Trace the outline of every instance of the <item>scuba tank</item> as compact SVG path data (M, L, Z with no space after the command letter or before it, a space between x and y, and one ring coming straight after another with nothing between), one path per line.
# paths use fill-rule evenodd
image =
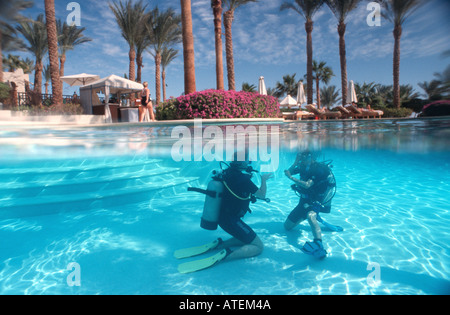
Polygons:
M258 198L252 195L243 198L235 194L228 186L225 180L226 174L228 169L222 169L222 163L226 165L230 168L225 162L221 162L221 170L217 171L213 171L213 176L211 181L209 182L206 190L194 187L189 187L187 191L192 191L202 193L206 195L200 225L203 228L207 230L217 230L219 218L221 208L223 192L227 189L235 198L242 200L249 200L254 203ZM249 173L258 172L250 167L249 167L242 171ZM263 201L270 202L269 198L264 198Z
M222 198L222 193L224 189L223 183L217 179L214 179L209 182L207 187L207 191L211 192L215 192L215 196L211 193L206 194L204 205L203 212L200 225L203 228L207 230L216 230L218 225L219 215L221 206Z

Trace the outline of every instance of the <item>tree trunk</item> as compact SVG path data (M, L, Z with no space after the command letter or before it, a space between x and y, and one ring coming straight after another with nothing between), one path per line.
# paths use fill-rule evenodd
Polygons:
M48 49L50 65L50 69L52 86L52 95L54 104L63 105L62 86L60 79L60 71L59 64L57 31L56 22L54 0L45 0L45 5L46 23L48 43ZM39 89L41 89L41 84L39 84ZM39 94L43 91L39 90Z
M235 90L235 82L234 59L233 50L232 27L232 23L234 19L234 11L226 11L224 14L225 37L226 39L226 61L227 65L228 87L229 90Z
M155 91L156 101L155 106L156 106L160 103L161 99L161 54L158 52L155 57Z
M400 78L400 41L402 33L402 29L401 25L396 25L393 33L395 40L394 50L393 63L393 89L394 107L399 108L401 107L400 94L400 82L399 84Z
M42 60L36 60L35 64L35 68L34 87L34 92L38 93L42 93L42 75L43 67ZM52 87L53 92L54 91L54 87Z
M0 27L0 60L3 60L2 51L2 31ZM3 62L0 62L0 82L3 82Z
M132 81L135 81L135 66L136 52L133 46L130 46L129 55L129 77L128 79Z
M63 77L65 72L65 68L66 56L64 53L60 58L60 77ZM59 81L61 85L61 90L63 90L63 81L60 79ZM46 90L46 94L48 94L47 92Z
M320 86L319 88L320 83L319 80L320 82L319 78L317 78L316 79L316 96L317 108L320 109L321 107L320 90ZM317 73L316 72L316 77L317 77Z
M305 28L307 35L307 100L308 104L312 104L313 102L313 67L312 63L313 59L312 35L313 27L313 21L308 20L305 24Z
M195 66L194 38L192 28L193 28L192 24L191 1L189 0L180 0L181 2L182 27L183 41L184 70L185 94L189 94L196 91Z
M142 75L143 61L143 57L140 53L136 58L137 68L136 82L141 83L142 83Z
M163 96L163 102L167 99L166 94L166 85L165 80L166 76L166 72L164 69L162 72L162 77L161 75L162 80L162 84Z
M215 35L215 43L216 65L216 80L217 90L224 90L224 82L223 59L222 35L222 0L213 0L212 5L214 17Z
M346 105L347 101L348 89L347 74L346 51L345 35L346 29L346 25L344 22L340 22L338 26L339 42L340 65L341 67L341 78L342 100L342 106Z
M61 77L64 76L65 70L65 66L66 56L64 53L62 56L61 54L60 61L60 75Z

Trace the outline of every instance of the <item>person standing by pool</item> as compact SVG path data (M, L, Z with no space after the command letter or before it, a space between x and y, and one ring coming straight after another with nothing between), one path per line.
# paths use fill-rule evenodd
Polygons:
M148 88L148 82L144 82L143 84L144 88L142 92L141 93L141 106L139 106L139 121L142 123L147 112L148 111L149 112L151 121L156 121L155 116L153 110L153 106L152 101L150 95L150 91Z
M322 244L322 233L318 222L319 216L319 212L329 213L331 210L331 200L333 196L335 185L335 179L329 167L326 163L319 163L312 152L307 150L298 154L294 164L287 170L285 170L285 175L296 184L291 187L300 194L300 199L299 203L292 211L289 215L284 224L286 230L291 230L300 223L307 219L310 225L314 239L313 242L306 242L302 249L304 253L320 258L324 258L327 253ZM300 173L300 179L292 176Z

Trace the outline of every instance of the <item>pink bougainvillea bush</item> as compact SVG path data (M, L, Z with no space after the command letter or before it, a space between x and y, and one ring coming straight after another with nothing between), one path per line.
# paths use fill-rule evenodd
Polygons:
M277 118L280 114L278 101L275 97L269 96L264 96L254 92L244 92L213 90L212 89L181 96L177 98L172 98L159 105L156 110L156 118L159 120L171 120L200 118L205 119L234 118Z

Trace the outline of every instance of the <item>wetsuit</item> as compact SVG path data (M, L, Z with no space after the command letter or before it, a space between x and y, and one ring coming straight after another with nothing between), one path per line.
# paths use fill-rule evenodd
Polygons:
M249 205L251 201L249 197L257 192L258 188L251 180L251 175L245 174L238 170L232 168L228 168L223 178L224 184L224 189L222 197L221 207L218 225L225 231L245 244L250 244L256 238L256 233L246 224L242 220L243 216L249 211ZM246 200L242 200L233 195L234 194Z
M288 218L293 222L299 222L305 220L309 211L312 211L312 208L308 207L305 208L305 204L312 205L316 200L322 204L325 200L326 203L320 212L329 213L331 210L331 200L327 201L324 199L329 187L328 176L332 173L326 164L313 162L308 169L302 164L295 165L290 168L289 171L291 175L300 174L300 180L304 181L313 180L313 186L308 189L302 188L297 185L297 190L300 192L301 196L299 203L290 214Z

